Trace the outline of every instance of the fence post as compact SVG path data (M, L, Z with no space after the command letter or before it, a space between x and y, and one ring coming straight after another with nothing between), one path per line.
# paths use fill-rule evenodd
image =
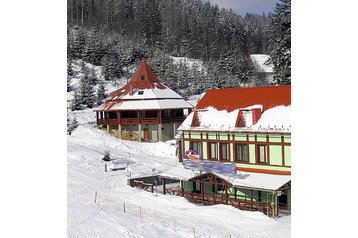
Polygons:
M140 205L139 207L139 211L141 219L142 217L142 213Z
M123 202L123 210L125 214L125 202Z
M95 191L95 196L94 203L96 203L97 199L97 191Z

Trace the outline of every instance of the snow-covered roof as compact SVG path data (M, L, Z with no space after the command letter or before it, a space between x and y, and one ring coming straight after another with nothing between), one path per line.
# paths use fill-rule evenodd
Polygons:
M290 175L278 175L258 173L246 172L242 172L238 171L236 175L229 175L217 173L212 173L214 174L222 179L226 180L230 183L235 187L273 191L277 190L284 185L292 180ZM179 165L159 174L159 176L167 178L176 179L186 181L190 180L198 176L200 176L207 173L194 173L191 169L186 169L181 165Z
M120 110L139 110L160 109L181 109L190 108L193 106L184 100L178 99L163 99L161 100L146 100L128 101L124 101L117 103L109 109L108 108L109 111Z
M198 103L194 109L180 126L177 130L210 131L221 131L225 132L246 131L274 132L290 133L291 129L290 112L291 97L290 94L291 85L285 85L281 86L273 86L250 88L232 88L209 90Z
M143 60L141 64L132 78L126 85L110 93L109 96L104 103L93 110L98 111L129 110L167 109L177 109L192 108L193 106L185 101L181 96L160 82L159 80L152 71L147 63Z
M253 125L253 113L248 109L256 108L260 108L261 105L254 105L250 107L239 109L229 112L225 110L218 110L212 107L210 107L205 110L197 110L196 113L200 122L200 126L192 126L192 122L195 111L191 112L177 130L209 131L226 131L230 132L241 131L260 131L265 132L267 131L272 132L274 131L279 132L283 132L287 133L291 131L290 110L290 106L278 106L267 110L263 112L259 120ZM245 127L236 127L237 118L240 110L242 111L242 115L244 119L245 123Z
M270 57L269 55L263 54L253 54L251 55L250 56L252 61L255 68L256 72L271 73L273 73L273 65L271 64L265 64Z

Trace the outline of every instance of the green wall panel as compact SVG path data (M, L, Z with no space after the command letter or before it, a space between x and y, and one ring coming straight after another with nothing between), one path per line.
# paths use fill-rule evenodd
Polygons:
M284 147L285 161L285 165L287 166L291 166L291 146L286 146Z
M256 163L255 152L255 145L251 145L250 143L249 148L249 159L250 163Z
M191 133L191 138L194 139L201 139L201 133Z
M249 135L249 141L255 141L255 139L254 135Z
M284 137L284 142L291 143L291 137Z
M269 146L270 156L270 164L273 165L282 165L282 146L272 145Z
M203 142L203 159L208 159L207 150L207 142Z
M184 131L183 135L184 133L184 138L189 138L189 133L185 133Z
M216 134L210 134L209 132L208 137L208 139L211 140L216 140Z
M268 141L267 140L265 134L264 136L262 135L258 135L257 137L257 141L264 142Z
M184 141L184 153L188 150L189 150L190 145L189 141Z
M232 143L230 143L230 161L232 161L233 163L234 159L234 147Z
M269 138L269 142L281 142L281 137L273 136L275 137L271 136Z
M220 140L228 140L228 134L224 133L220 133L219 136Z
M193 182L191 181L185 181L183 182L184 186L184 190L187 191L193 191Z
M246 135L241 135L243 134L236 135L235 133L235 141L246 141Z

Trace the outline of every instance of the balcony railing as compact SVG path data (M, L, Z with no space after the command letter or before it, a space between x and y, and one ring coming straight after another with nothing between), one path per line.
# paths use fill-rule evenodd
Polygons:
M159 118L154 117L152 118L121 118L120 122L122 125L137 124L159 124ZM98 124L103 125L117 125L119 124L119 120L115 118L113 119L98 119ZM185 117L179 117L181 118L176 117L178 118L162 118L162 123L167 123L180 122L184 121Z

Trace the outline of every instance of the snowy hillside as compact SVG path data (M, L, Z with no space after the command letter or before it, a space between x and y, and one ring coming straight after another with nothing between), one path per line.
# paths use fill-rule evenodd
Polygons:
M157 194L136 189L127 185L127 176L133 177L145 174L152 174L153 167L156 172L166 170L178 163L175 155L176 147L168 143L161 142L155 143L143 143L119 140L104 132L95 128L95 114L90 110L70 112L70 118L76 117L80 126L67 136L67 191L68 237L194 237L194 232L197 237L268 237L276 238L290 237L290 216L282 217L277 220L271 219L259 212L242 211L231 206L220 205L210 206L203 206L192 204L182 197L160 194L160 187ZM119 170L105 173L105 163L101 159L107 149L112 157L129 164L127 170Z

